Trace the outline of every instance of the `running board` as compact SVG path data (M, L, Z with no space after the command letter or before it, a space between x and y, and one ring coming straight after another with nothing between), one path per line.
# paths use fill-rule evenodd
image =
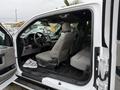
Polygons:
M14 83L19 85L19 83L21 87L22 86L27 89L29 88L30 89L31 87L31 90L57 90L50 87L46 86L39 82L35 80L33 80L27 77L23 76L21 76L17 75L18 79L16 79Z

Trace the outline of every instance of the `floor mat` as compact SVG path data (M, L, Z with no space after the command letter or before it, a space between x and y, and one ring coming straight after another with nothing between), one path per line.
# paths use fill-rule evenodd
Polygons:
M68 82L73 84L77 84L79 85L83 84L83 81L85 84L86 80L88 80L90 77L90 73L85 75L83 78L83 72L73 67L67 63L61 63L63 64L59 65L60 66L53 69L50 69L38 66L40 67L36 68L26 68L22 67L23 73L23 75L28 77L31 78L36 79L34 80L42 81L40 80L44 77L49 77L61 80L62 81Z

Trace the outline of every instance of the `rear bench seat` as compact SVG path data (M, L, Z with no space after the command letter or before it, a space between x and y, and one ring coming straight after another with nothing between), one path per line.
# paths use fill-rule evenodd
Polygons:
M79 52L71 58L70 63L72 67L73 65L73 67L83 71L85 71L90 67L91 55L91 51L90 47L88 47Z

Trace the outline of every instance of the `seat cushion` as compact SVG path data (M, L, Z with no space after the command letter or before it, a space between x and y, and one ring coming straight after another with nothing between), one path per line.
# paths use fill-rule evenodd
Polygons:
M46 66L53 65L57 63L56 60L52 59L50 53L50 51L47 51L36 55L36 60L37 58L38 65L42 66Z
M90 52L91 54L90 49L91 48L87 48L79 52L71 58L70 62L71 66L72 66L80 70L83 70L84 71L88 69L90 65L91 57Z

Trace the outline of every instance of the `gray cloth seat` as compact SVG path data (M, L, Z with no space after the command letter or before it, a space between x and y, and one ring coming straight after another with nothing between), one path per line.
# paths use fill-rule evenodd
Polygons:
M45 64L50 65L54 65L55 63L55 66L57 62L54 58L53 60L50 54L50 51L47 51L36 55L37 61L39 61L38 65L40 66L44 66L43 67L47 65ZM45 61L40 61L43 60Z
M63 61L67 60L69 57L70 50L74 39L74 36L72 32L71 31L70 24L68 23L64 23L62 26L62 31L61 35L58 40L55 44L53 48L52 49L52 50L37 54L36 57L38 64L39 65L44 67L48 66L59 65L59 63L61 63Z
M91 57L91 51L90 47L88 47L79 52L70 59L70 62L71 66L72 66L80 70L85 71L88 69L89 69L90 65Z

